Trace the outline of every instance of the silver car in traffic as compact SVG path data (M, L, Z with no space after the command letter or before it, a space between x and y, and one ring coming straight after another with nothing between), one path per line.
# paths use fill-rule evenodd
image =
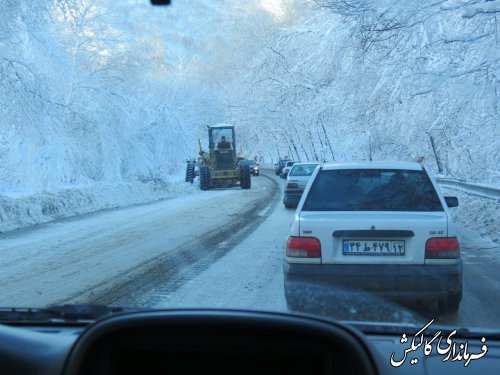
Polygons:
M313 173L316 168L321 163L317 162L308 162L306 163L295 163L291 168L287 176L284 191L284 197L283 202L286 208L292 208L296 207L305 188L308 182L310 177Z

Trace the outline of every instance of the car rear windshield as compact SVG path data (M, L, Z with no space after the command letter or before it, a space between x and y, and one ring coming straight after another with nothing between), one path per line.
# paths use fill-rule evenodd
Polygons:
M256 162L252 160L242 160L241 162L240 160L240 165L250 165L248 166L256 165Z
M290 172L290 176L311 176L317 166L317 164L308 164L306 165L294 165Z
M340 170L324 170L319 172L312 185L303 207L303 211L444 211L439 198L426 172L414 170L360 169L342 169Z

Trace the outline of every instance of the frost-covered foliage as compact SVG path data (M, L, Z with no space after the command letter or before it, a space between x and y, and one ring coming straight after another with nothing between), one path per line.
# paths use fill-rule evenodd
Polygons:
M210 40L203 33L222 10L209 9L210 17L203 17L208 10L202 5L182 10L153 8L146 1L76 0L7 0L0 3L0 158L0 192L8 193L12 191L33 192L77 185L87 185L99 182L129 182L154 174L170 174L178 169L186 158L196 153L196 139L205 125L221 120L212 86L204 82L205 68L200 60L206 59L203 49ZM190 13L196 13L197 25L189 25ZM209 34L214 43L221 34Z
M487 238L496 243L500 243L500 206L495 200L487 198L474 196L465 192L454 189L443 188L444 194L452 196L456 196L459 201L459 206L450 210L454 222L459 225L466 227L481 235L482 237Z
M206 143L206 125L229 121L237 126L238 151L247 157L260 156L262 163L270 163L285 155L302 160L413 159L421 155L436 172L460 178L498 184L499 178L499 29L500 1L466 0L423 1L419 0L253 0L208 0L174 1L172 7L151 7L148 0L2 0L0 4L0 196L4 210L0 220L25 214L25 202L15 198L32 193L42 208L44 200L64 202L67 192L79 187L88 196L106 185L110 196L92 204L97 208L111 205L113 193L130 191L129 184L163 180L184 167L184 160L197 156L197 138Z
M147 0L114 1L110 0L2 0L0 7L0 231L107 207L112 207L170 196L178 191L171 186L169 176L183 170L185 159L196 157L198 150L197 138L206 142L206 125L223 122L227 101L221 83L230 82L241 74L241 60L246 61L262 41L261 34L276 27L261 7L244 1L218 0L198 0L186 3L178 2L168 8L152 7Z
M299 24L284 29L278 39L253 59L240 102L246 104L229 113L236 123L244 123L247 137L253 139L260 155L276 160L278 154L302 160L400 159L411 160L424 155L426 163L439 173L469 180L476 180L498 184L500 177L499 131L500 33L500 1L464 0L433 1L413 0L316 0L314 6L302 5L301 10L306 19Z

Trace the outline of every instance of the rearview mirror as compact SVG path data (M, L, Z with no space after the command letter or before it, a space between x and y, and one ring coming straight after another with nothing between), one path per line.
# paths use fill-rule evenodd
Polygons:
M457 197L446 196L445 199L446 203L449 208L456 207L459 205Z

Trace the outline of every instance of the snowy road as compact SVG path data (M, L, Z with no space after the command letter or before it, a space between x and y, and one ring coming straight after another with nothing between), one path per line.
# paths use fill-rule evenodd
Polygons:
M165 200L157 203L107 211L44 225L34 229L14 232L0 235L0 306L43 306L51 304L92 302L102 301L108 303L119 301L130 293L136 299L145 291L160 285L170 284L178 272L198 264L203 259L206 266L226 253L234 244L229 242L224 246L226 236L236 241L254 228L269 211L268 207L278 192L276 183L271 179L264 177L257 177L251 190L232 189L214 190L176 199ZM129 284L133 290L126 289ZM132 299L129 304L135 305Z
M65 303L93 303L145 307L228 307L284 311L286 307L283 295L282 249L294 211L284 209L280 201L283 181L271 175L252 178L253 187L249 192L238 189L218 190L131 208L107 211L47 225L29 231L17 232L0 237L2 256L0 260L0 306L40 306ZM459 314L455 317L437 317L432 309L415 310L416 306L407 306L406 320L418 319L424 321L434 318L440 323L456 326L474 326L495 327L500 311L497 302L500 297L500 276L497 271L500 265L497 244L481 238L471 231L460 227L464 265L464 297ZM393 304L387 304L386 311L403 309Z

